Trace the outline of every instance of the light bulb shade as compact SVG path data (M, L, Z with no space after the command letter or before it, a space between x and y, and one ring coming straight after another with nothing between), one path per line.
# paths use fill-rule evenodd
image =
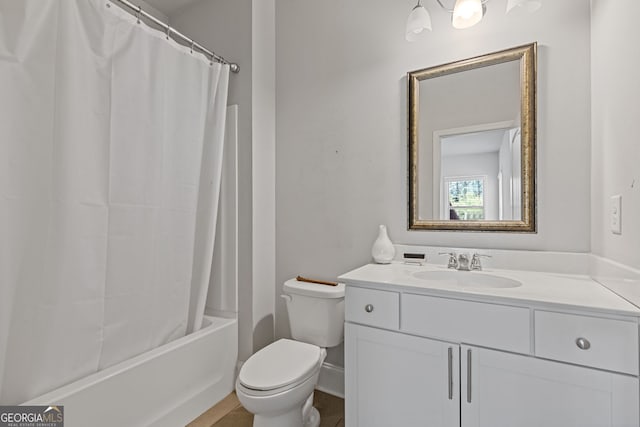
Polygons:
M427 10L422 6L418 3L411 12L407 20L406 31L406 39L409 41L415 41L419 35L426 29L431 31L431 19L429 14Z
M513 8L518 7L523 7L527 12L532 13L536 11L541 7L542 3L540 0L508 0L507 4L506 13L509 13Z
M468 28L480 22L483 16L483 6L481 0L457 0L454 7L452 18L452 25L454 28L461 29Z

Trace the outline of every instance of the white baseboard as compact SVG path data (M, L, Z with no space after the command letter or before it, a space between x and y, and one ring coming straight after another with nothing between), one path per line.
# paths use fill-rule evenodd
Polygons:
M344 398L344 367L339 366L328 363L324 363L321 368L319 379L316 389L329 394L342 398Z

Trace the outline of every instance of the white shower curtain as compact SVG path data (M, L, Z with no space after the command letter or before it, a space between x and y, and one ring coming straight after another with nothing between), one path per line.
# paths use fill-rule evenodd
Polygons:
M133 16L104 0L0 0L0 404L16 404L184 335L187 329L197 329L202 317L212 251L221 174L223 137L229 66L214 64L140 23Z

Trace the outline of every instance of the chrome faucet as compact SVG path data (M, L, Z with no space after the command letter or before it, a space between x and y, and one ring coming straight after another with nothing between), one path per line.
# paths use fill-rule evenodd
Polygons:
M482 267L480 258L485 257L489 258L492 256L477 253L473 253L470 261L469 254L463 253L458 255L454 252L441 252L440 255L448 255L449 257L447 265L447 268L451 269L455 269L461 271L481 271Z
M448 261L447 268L452 269L458 269L458 261L457 256L455 252L441 252L438 254L443 255L449 255L449 259Z
M474 253L471 261L470 268L468 269L472 270L481 271L482 267L480 259L482 257L491 258L491 256L482 254Z

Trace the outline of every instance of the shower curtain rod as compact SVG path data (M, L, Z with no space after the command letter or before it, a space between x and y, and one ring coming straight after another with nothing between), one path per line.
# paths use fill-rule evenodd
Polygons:
M137 16L138 18L143 17L150 20L165 30L167 37L168 37L172 34L180 38L188 43L192 50L196 48L205 54L211 57L212 60L230 65L230 71L234 73L239 73L239 65L236 63L232 63L228 61L223 57L214 53L193 40L189 38L142 9L141 7L134 4L127 0L114 0L125 6Z

